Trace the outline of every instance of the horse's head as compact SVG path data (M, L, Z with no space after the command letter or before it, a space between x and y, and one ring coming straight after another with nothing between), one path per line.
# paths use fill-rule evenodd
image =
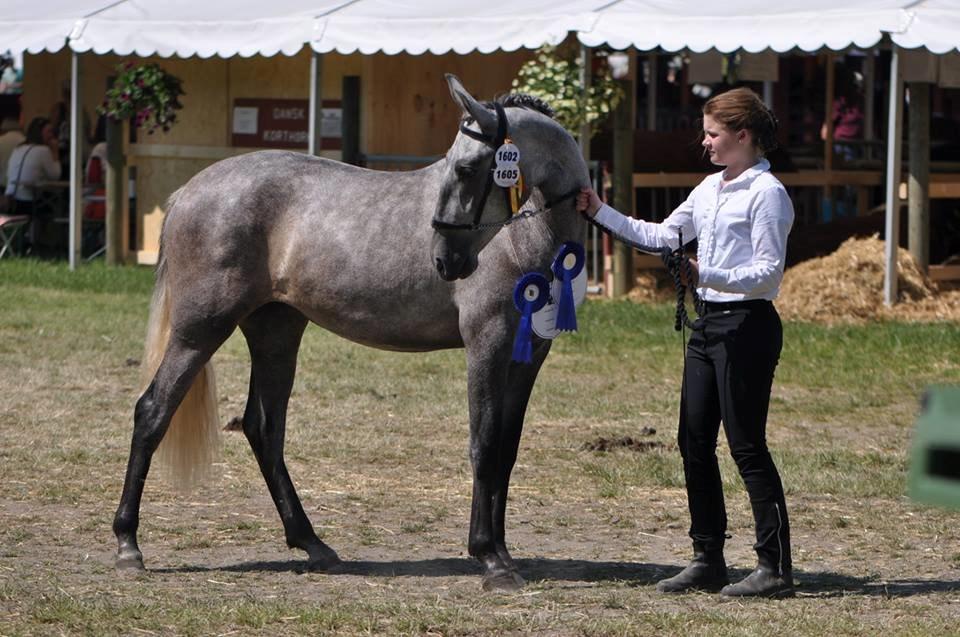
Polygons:
M493 103L483 104L470 95L455 76L448 74L446 78L453 98L463 110L460 131L446 156L446 164L433 221L434 232L432 253L437 270L443 279L449 281L469 276L477 267L480 252L515 211L510 202L509 188L496 185L493 172L498 167L496 153L508 139L519 152L519 172L522 177L521 186L516 189L517 200L526 198L533 188L538 189L547 203L562 200L573 211L573 195L583 186L589 185L589 175L575 140L549 116L553 113L546 104L528 96L510 95Z

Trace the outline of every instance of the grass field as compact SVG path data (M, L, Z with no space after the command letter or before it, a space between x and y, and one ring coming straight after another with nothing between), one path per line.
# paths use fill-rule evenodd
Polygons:
M664 597L654 591L653 582L678 570L690 553L682 469L674 440L682 349L669 306L593 301L581 310L579 334L558 339L533 394L508 508L507 540L529 584L519 595L481 593L478 567L465 556L470 492L463 354L457 351L410 355L367 350L312 327L306 332L290 410L286 447L288 466L316 530L346 561L343 573L303 573L304 554L287 551L277 514L242 434L227 432L217 478L194 493L178 494L152 473L145 490L140 535L147 573L116 574L111 519L119 497L129 444L152 273L145 269L110 269L96 264L70 274L63 265L6 259L0 263L0 542L0 635L202 635L427 634L670 635L960 635L960 513L914 505L904 496L908 451L920 395L930 384L960 384L960 330L956 324L878 323L856 328L788 323L771 407L769 438L787 490L793 533L797 599L724 603L709 593ZM723 442L720 452L731 528L727 557L737 576L753 567L750 505ZM222 420L242 415L249 369L245 344L236 333L216 356ZM644 444L617 444L628 436Z

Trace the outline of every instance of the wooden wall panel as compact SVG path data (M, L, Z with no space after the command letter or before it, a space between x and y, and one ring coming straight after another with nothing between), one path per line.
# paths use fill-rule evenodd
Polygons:
M137 133L137 144L185 148L183 155L158 153L129 157L129 164L137 166L138 253L156 252L164 205L169 195L200 170L216 161L215 156L230 154L232 100L239 97L308 98L311 51L305 49L293 56L237 58L124 58L113 55L82 54L81 98L92 129L96 121L96 108L102 101L108 76L115 74L116 66L127 59L153 62L182 79L185 93L177 124L169 132ZM532 56L532 52L524 50L511 53L456 55L341 55L333 53L323 55L323 96L328 99L340 99L343 75L361 76L361 149L366 152L425 156L443 154L453 140L460 112L449 95L443 73L455 73L475 96L483 100L507 91L521 64ZM23 103L25 118L47 113L69 83L71 55L65 51L25 56L25 91ZM201 146L217 149L207 158L199 158L187 148Z
M413 56L404 54L394 55L377 54L364 58L362 79L363 141L361 145L365 152L375 154L437 155L445 152L454 138L460 111L451 99L444 76L448 72L457 75L469 91L479 99L489 99L500 93L507 92L522 63L530 59L534 53L523 49L509 53L473 54L462 56L454 54Z

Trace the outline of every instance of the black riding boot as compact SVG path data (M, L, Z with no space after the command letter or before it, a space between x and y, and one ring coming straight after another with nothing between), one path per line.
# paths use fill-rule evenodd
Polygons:
M722 597L761 597L774 598L793 597L795 592L791 569L785 569L781 571L761 563L758 567L745 578L737 583L724 586L720 592Z
M664 593L678 593L696 590L712 592L717 592L730 582L722 550L706 551L695 541L694 546L694 557L687 567L675 576L659 581L656 585L657 591Z

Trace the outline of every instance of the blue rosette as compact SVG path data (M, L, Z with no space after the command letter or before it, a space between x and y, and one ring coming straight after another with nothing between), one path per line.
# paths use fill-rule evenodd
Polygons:
M551 268L553 273L561 282L561 293L558 302L556 325L558 331L577 331L576 308L572 283L573 279L579 275L585 264L585 250L581 244L574 242L565 242L560 248Z
M515 338L513 347L512 360L521 363L532 363L532 315L544 307L550 299L549 284L545 276L539 273L533 272L522 275L516 284L513 297L515 306L521 313L521 320Z

